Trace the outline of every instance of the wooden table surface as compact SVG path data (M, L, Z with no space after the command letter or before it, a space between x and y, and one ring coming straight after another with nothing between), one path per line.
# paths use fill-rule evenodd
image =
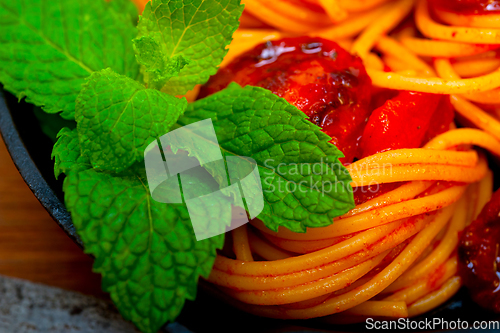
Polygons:
M108 298L100 289L100 275L93 273L91 268L93 260L84 253L64 232L53 220L38 201L23 180L11 159L0 136L0 274L24 279L103 298Z

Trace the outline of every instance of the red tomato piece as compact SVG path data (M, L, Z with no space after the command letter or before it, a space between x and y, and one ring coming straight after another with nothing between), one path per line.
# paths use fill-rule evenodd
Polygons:
M500 190L497 190L493 195L489 203L485 206L476 220L474 221L461 233L458 251L459 257L459 271L464 283L469 289L471 296L476 303L485 308L500 313L500 255L499 251L500 245Z
M351 55L334 42L320 38L306 37L287 38L263 44L241 55L225 67L219 70L200 90L200 99L224 88L233 80L242 86L249 85L262 87L285 99L307 115L310 121L320 126L325 133L332 137L332 141L345 155L341 162L348 163L359 157L358 150L359 142L370 113L371 81L359 57Z
M438 106L431 119L431 123L422 143L422 145L426 143L436 136L445 132L450 129L450 125L454 119L454 109L448 97L447 96L443 96Z

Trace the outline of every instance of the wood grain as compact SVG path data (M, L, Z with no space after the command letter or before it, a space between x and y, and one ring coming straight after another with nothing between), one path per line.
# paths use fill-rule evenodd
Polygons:
M1 138L0 139L0 274L24 279L100 297L107 298L100 288L100 275L93 273L91 269L93 260L82 251L64 232L53 220L38 201L23 180L11 159Z

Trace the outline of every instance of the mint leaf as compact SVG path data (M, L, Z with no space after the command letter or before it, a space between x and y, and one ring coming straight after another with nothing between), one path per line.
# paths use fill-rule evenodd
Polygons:
M81 155L81 154L78 136L76 129L64 128L57 134L57 141L53 148L52 157L55 161L54 166L54 172L56 180L61 173L69 174L68 173L73 170L78 171L90 168L90 164L89 159Z
M330 137L322 132L319 127L306 120L306 115L283 99L264 89L250 86L242 88L236 84L231 84L228 88L189 105L183 117L179 118L178 125L184 126L211 117L223 156L249 156L257 162L264 194L264 208L258 217L271 229L277 231L279 226L284 226L295 232L305 232L307 227L322 227L332 224L334 218L345 213L354 207L350 174L337 159L344 156L330 141ZM195 149L187 141L174 143L176 149L189 150L193 156L198 157ZM218 172L207 167L212 174Z
M147 4L138 24L138 38L134 41L137 58L143 66L144 78L148 87L159 88L163 91L173 95L181 95L192 89L195 85L205 83L211 75L215 74L218 66L227 52L226 46L231 42L233 33L239 25L238 21L243 9L239 0L153 0Z
M144 152L149 143L167 132L185 110L187 103L185 99L179 99L156 90L146 88L139 83L125 76L119 75L108 69L93 73L87 81L77 99L76 112L77 127L83 155L89 158L92 165L95 169L117 172L125 170L137 161L142 161Z
M131 39L135 37L137 31L129 18L130 8L129 0L113 0L111 5L103 0L0 0L0 81L6 89L20 98L25 97L27 101L43 108L48 113L62 112L61 116L66 119L74 119L75 100L85 79L94 71L109 67L121 74L138 79L139 67L134 57ZM123 8L124 12L116 12L118 8Z
M71 172L64 181L65 203L71 214L73 222L85 246L85 252L95 256L94 270L103 276L103 290L110 293L112 299L123 316L134 323L144 333L154 333L167 321L173 321L181 311L186 299L195 300L198 276L208 277L216 256L216 249L222 247L224 236L222 235L196 242L186 207L182 204L169 204L159 203L152 200L143 175L139 173L133 176L119 177L89 169L81 172ZM188 184L183 180L183 185L195 185L202 192L210 193L217 189L217 183L207 183L206 176L196 174L204 169L200 169L191 172ZM203 207L208 211L220 209L219 207Z

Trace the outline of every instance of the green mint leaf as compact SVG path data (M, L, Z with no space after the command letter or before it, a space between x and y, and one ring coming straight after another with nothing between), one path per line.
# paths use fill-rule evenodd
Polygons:
M153 89L147 89L141 84L125 76L116 74L110 68L92 74L87 81L77 99L76 112L77 127L83 156L88 156L93 167L100 170L120 172L126 169L136 162L143 160L144 151L150 142L168 132L188 105L186 100L177 98Z
M139 63L145 68L144 75L144 79L150 89L151 88L161 90L161 89L169 79L179 74L180 70L189 63L185 58L179 55L171 58L165 58L161 52L160 45L154 38L148 36L143 36L134 40L134 48L136 52L136 57Z
M345 213L354 207L354 200L350 184L351 178L348 172L338 160L343 154L330 142L331 138L322 132L319 127L308 121L306 115L283 99L264 89L250 86L242 88L236 84L231 84L228 88L189 105L183 117L179 118L178 125L184 126L211 117L223 156L245 156L253 158L257 162L264 196L264 210L257 216L271 229L277 231L279 226L284 226L295 232L305 232L307 227L322 227L332 224L334 218ZM190 151L192 156L197 157L196 149L190 146L190 141L174 143L175 149L182 149ZM213 174L219 174L218 170L208 169Z
M139 66L135 59L131 40L136 36L136 30L130 19L130 0L113 0L111 4L103 0L0 0L0 81L6 89L20 98L25 97L27 101L43 108L48 113L62 112L61 116L66 119L74 119L75 101L84 81L92 72L110 67L119 73L135 79L139 77ZM118 8L123 8L123 12L117 12Z
M153 0L147 4L138 24L138 37L135 41L135 48L137 56L143 67L145 81L148 87L162 85L162 91L175 95L181 95L192 89L195 85L205 83L211 75L215 74L218 66L227 52L226 46L231 42L233 33L239 25L238 21L243 9L240 0ZM182 57L183 67L170 65L180 72L172 74L169 64L175 64L180 62L178 56ZM141 39L145 37L149 38L147 40Z
M160 203L152 201L144 174L123 177L97 172L94 168L79 172L71 171L64 181L65 202L77 230L85 246L85 252L95 256L94 270L103 276L103 290L110 293L112 299L123 316L134 323L144 333L155 333L165 322L174 320L180 312L186 299L195 300L199 275L208 278L216 256L216 249L221 248L223 244L224 234L197 242L185 205ZM200 170L191 172L187 179L203 192L211 193L219 186L215 183L207 184L206 177L197 174ZM215 207L204 207L208 212Z
M62 129L66 127L70 129L76 128L76 122L72 120L68 120L64 119L58 114L49 114L45 112L39 107L34 106L33 111L40 125L42 132L46 135L55 143L57 140L57 135Z
M57 141L53 148L52 157L55 161L54 166L54 172L56 180L61 173L67 174L73 170L78 171L90 168L90 164L89 159L81 155L78 134L76 129L64 128L57 134Z

